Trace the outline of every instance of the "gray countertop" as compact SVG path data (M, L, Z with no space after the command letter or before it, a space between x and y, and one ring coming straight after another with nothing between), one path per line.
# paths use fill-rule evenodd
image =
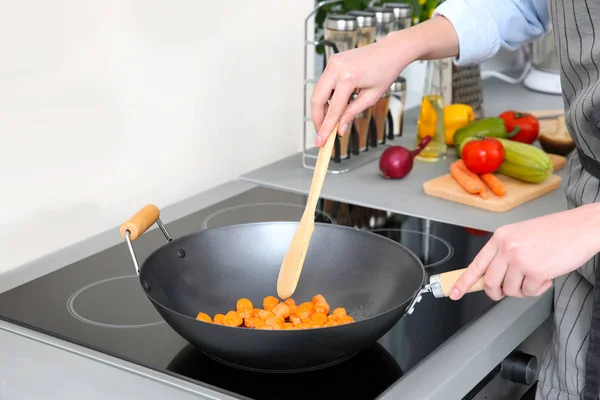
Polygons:
M429 196L424 193L422 186L424 182L448 173L450 161L456 158L452 149L447 160L434 163L416 161L413 169L409 175L401 180L387 180L379 176L378 162L374 161L345 174L330 174L326 177L321 194L323 198L365 206L457 225L492 231L503 225L565 210L567 206L564 190L566 168L556 173L564 179L558 189L544 196L502 213L496 213ZM497 115L507 109L528 110L562 109L562 97L535 93L530 91L519 85L509 85L494 78L484 80L484 91L486 115ZM246 174L241 178L250 182L278 189L308 194L312 178L313 171L302 167L302 154L298 153L282 160ZM393 142L413 148L419 109L412 109L405 113L406 117L403 136Z
M203 387L36 332L0 320L0 398L17 399L33 398L40 395L39 387L47 388L44 399L69 399L65 387L72 391L72 398L135 398L156 399L168 397L174 399L200 398L225 400L230 398ZM459 399L474 386L513 349L535 330L552 312L552 289L540 297L523 299L507 298L446 342L435 352L414 368L383 395L383 399L407 399L438 400ZM410 179L399 182L378 180L375 162L343 176L328 176L323 192L324 197L482 229L492 230L505 223L561 210L566 207L563 191L559 190L508 213L495 214L424 196L420 185L425 177L434 177L447 169L444 163L418 165ZM0 282L1 292L101 251L120 242L117 226L108 231L2 275ZM508 108L529 109L561 108L561 98L534 94L519 87L504 85L491 81L485 84L486 99L492 99L487 105L487 113L494 114ZM313 172L302 169L300 159L296 155L246 175L245 180L295 192L307 192ZM234 181L188 199L161 210L161 217L166 224L250 189L255 185L241 181Z

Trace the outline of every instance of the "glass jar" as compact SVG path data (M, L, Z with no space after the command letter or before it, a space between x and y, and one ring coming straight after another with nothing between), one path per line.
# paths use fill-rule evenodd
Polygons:
M348 16L349 15L355 16L357 21L358 29L357 47L361 47L369 45L375 42L376 30L376 14L368 11L353 10L348 12Z
M425 161L437 161L447 158L447 146L445 136L444 113L444 109L446 102L444 99L444 89L452 82L448 82L444 60L431 60L427 62L427 67L424 91L419 119L417 123L416 145L426 136L431 136L431 141L427 146L416 158Z
M412 9L409 4L401 3L385 3L383 6L392 10L394 17L394 30L401 30L409 28L412 24Z
M398 116L395 124L398 130L394 129L394 136L402 136L403 130L403 113L405 108L406 100L407 88L406 79L400 75L391 86L390 91L393 98L397 99L400 103L400 107L398 112Z
M335 43L338 52L341 52L356 48L357 43L358 31L357 17L351 15L337 14L328 14L324 23L324 40ZM334 54L334 50L329 46L325 46L325 56L327 60L330 56Z
M376 140L377 144L381 144L385 142L385 130L389 108L391 90L388 88L374 106L373 109L373 117L376 129Z
M376 41L379 41L389 33L394 30L394 17L393 12L390 8L382 7L368 7L367 11L375 13L376 17Z

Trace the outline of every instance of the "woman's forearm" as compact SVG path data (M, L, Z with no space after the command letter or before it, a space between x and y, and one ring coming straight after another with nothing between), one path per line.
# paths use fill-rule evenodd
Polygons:
M455 30L452 24L444 16L436 16L431 19L416 25L408 29L392 32L386 36L383 40L377 43L383 46L389 47L390 51L405 53L397 55L405 60L408 55L409 61L438 59L450 57L458 57L459 53L459 41Z

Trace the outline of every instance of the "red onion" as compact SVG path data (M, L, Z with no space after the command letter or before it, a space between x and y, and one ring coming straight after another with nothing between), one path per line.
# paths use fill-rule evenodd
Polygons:
M410 173L413 167L413 159L428 145L431 140L431 136L426 136L419 144L417 148L411 151L402 146L389 146L382 154L379 161L379 168L381 173L385 178L392 179L401 179Z

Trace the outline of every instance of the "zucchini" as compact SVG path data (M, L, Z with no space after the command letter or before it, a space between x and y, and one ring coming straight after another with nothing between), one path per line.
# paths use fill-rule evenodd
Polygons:
M503 144L505 151L505 159L497 171L499 173L529 183L540 183L553 174L553 164L551 159L547 153L535 146L502 138L496 138Z

